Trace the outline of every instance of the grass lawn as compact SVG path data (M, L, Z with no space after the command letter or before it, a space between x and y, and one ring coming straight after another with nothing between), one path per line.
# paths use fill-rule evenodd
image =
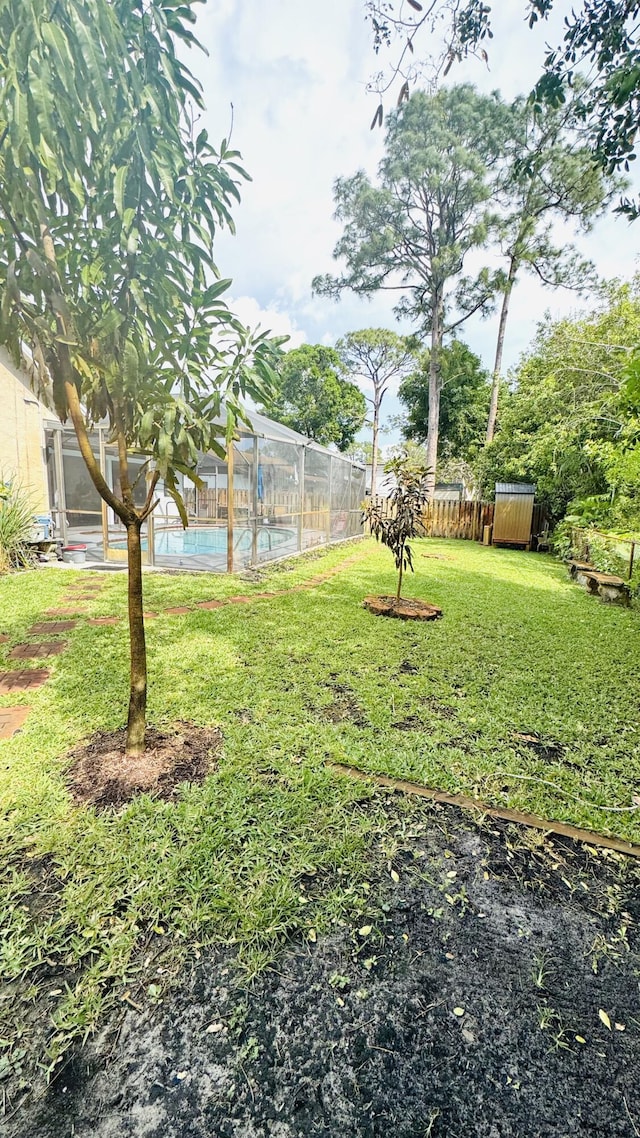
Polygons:
M405 592L442 606L445 618L422 626L373 617L360 606L365 593L392 593L395 577L389 552L369 542L355 548L364 557L327 582L304 592L178 616L162 615L164 608L206 599L276 590L299 584L354 552L344 548L269 571L259 582L220 577L148 575L145 579L145 607L162 614L148 623L151 722L160 725L181 719L221 726L225 746L217 766L202 786L189 786L170 804L141 797L116 814L72 806L65 784L66 752L88 734L121 726L126 712L128 651L126 626L90 626L80 620L42 689L0 699L2 705L26 703L33 709L20 735L0 744L1 849L3 894L0 958L7 983L0 1012L9 1068L17 1072L33 1051L52 1064L74 1038L92 1031L109 1001L159 999L158 960L167 970L209 940L234 945L249 972L257 971L286 935L297 930L311 939L337 919L368 912L367 854L372 842L385 843L385 811L368 787L327 771L326 759L404 777L640 842L639 816L629 808L640 787L640 614L588 598L552 558L486 548L467 542L416 542L416 575L407 579ZM79 574L51 569L0 580L0 630L12 638L0 648L0 667L8 668L7 652ZM88 609L91 616L125 614L125 577L114 574ZM545 749L534 749L517 735L539 735Z

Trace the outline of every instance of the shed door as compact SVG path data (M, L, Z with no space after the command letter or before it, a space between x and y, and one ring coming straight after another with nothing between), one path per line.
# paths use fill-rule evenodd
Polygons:
M520 494L518 495L497 495L496 500L494 518L493 543L518 544L526 545L530 542L534 499L532 495Z

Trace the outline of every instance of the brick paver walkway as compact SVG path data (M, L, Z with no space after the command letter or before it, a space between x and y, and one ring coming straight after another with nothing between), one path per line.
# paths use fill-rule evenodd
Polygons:
M63 632L71 631L79 622L75 619L70 620L48 621L38 622L32 625L28 632L29 635L57 634Z
M29 706L0 708L0 740L11 738L22 726L31 710Z
M20 644L13 648L9 655L9 659L21 659L44 658L61 654L67 645L67 641L60 640L44 642Z
M52 635L72 631L80 618L94 626L119 624L123 617L113 615L90 618L86 616L85 602L95 600L106 582L104 578L78 578L66 586L67 594L60 606L46 610L45 615L59 619L36 621L27 632L29 636ZM364 553L357 553L329 569L300 584L271 592L235 595L227 598L206 600L188 605L169 606L161 613L150 611L144 613L145 619L154 619L162 615L175 616L186 615L199 609L207 611L230 605L238 605L274 599L321 585L346 568L363 557ZM48 680L50 673L47 669L35 668L0 672L0 695L39 687ZM9 658L16 660L45 658L61 654L68 644L65 639L16 644L9 653ZM30 710L25 707L12 708L0 708L0 739L9 738L21 728ZM10 643L10 635L1 633L0 644Z
M51 673L46 669L24 669L17 671L0 673L0 694L8 694L17 690L26 690L39 687L47 681Z

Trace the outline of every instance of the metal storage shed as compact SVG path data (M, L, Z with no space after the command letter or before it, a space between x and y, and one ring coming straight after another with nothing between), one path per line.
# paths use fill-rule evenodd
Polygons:
M520 545L530 549L535 489L535 485L520 483L495 483L495 506L493 526L493 544Z

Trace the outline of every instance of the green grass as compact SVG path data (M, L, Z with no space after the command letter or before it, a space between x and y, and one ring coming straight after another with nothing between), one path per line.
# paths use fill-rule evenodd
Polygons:
M444 619L421 625L373 617L360 606L365 593L392 593L395 577L389 552L372 543L275 568L257 582L221 577L147 575L144 606L151 611L204 599L288 588L360 551L367 556L320 587L267 600L149 621L150 721L159 726L180 719L221 726L225 744L219 763L203 786L187 786L170 805L141 797L117 814L72 806L65 784L66 752L84 736L122 726L127 706L127 626L76 626L45 687L1 703L29 703L33 709L20 736L0 744L4 908L0 960L9 983L1 1030L15 1063L32 1042L34 1009L39 1008L48 1061L54 1061L76 1035L91 1031L108 1004L133 991L135 999L156 998L175 962L209 940L234 945L249 971L260 968L278 942L294 930L320 929L348 914L367 912L368 848L385 830L383 803L367 787L327 771L326 759L411 779L639 841L639 817L627 809L639 787L640 613L602 605L569 581L564 568L550 558L492 549L465 542L416 542L416 575L407 579L405 593L442 605ZM80 574L50 570L1 578L0 628L18 642L32 622L60 601L65 586ZM125 576L113 575L87 610L93 615L125 612ZM544 760L514 736L533 733L560 751ZM0 647L0 667L6 667L10 644Z

